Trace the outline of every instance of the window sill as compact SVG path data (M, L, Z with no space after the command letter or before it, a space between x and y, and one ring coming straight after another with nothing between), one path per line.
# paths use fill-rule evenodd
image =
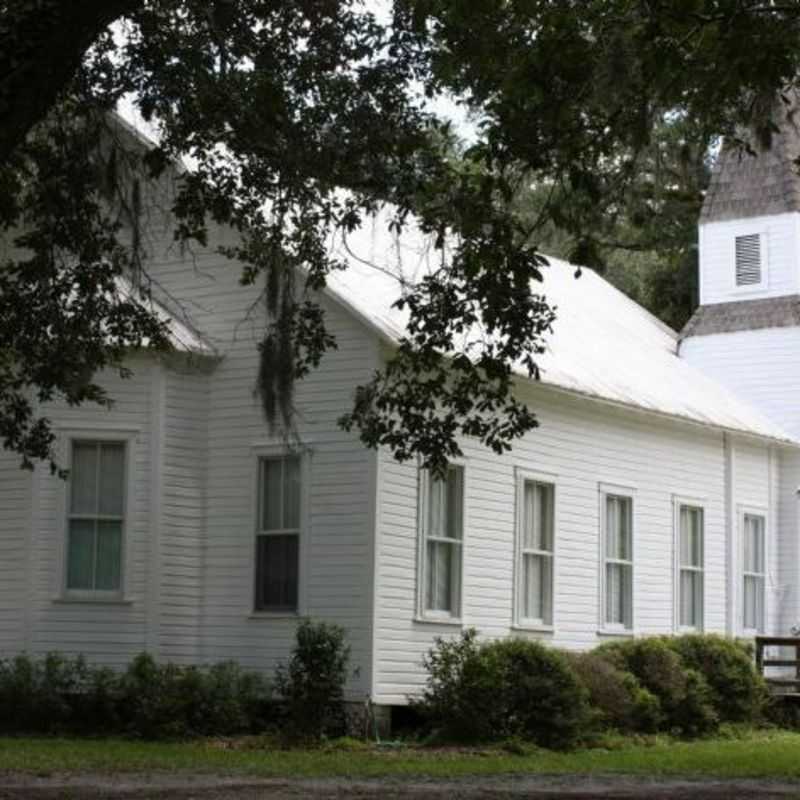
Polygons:
M461 618L449 617L438 617L420 616L418 615L413 618L414 623L429 625L442 625L458 627L462 627L463 623Z
M555 633L555 629L553 625L539 624L529 624L521 623L519 624L515 624L511 626L511 631L538 633L553 634Z
M246 619L257 620L295 620L301 617L300 611L254 611L246 615Z
M95 605L120 606L128 606L133 605L134 599L123 597L110 597L106 598L102 597L83 597L63 595L52 598L52 603L57 604L72 604Z
M633 629L619 629L599 628L596 632L599 637L620 637L633 638L636 634Z

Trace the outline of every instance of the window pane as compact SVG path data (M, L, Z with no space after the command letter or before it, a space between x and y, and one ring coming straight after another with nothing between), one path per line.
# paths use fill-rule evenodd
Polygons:
M753 629L759 631L763 631L764 627L764 578L747 575L744 576L743 617L743 624L746 629Z
M632 506L630 498L608 495L606 499L606 551L607 557L627 561L631 560L632 546Z
M548 484L536 483L535 488L537 509L536 544L537 550L552 551L554 520L554 493L553 486Z
M681 626L698 628L702 627L703 607L703 573L691 570L682 570L680 574L680 622Z
M746 514L744 518L743 543L743 569L746 571L756 571L754 568L754 543L753 518Z
M552 557L529 554L523 557L523 615L525 619L540 620L548 625L552 622Z
M632 627L632 566L625 564L606 563L606 620L607 624L621 625L628 627Z
M761 516L745 514L744 519L744 570L748 572L764 573L764 520Z
M282 528L282 511L281 507L282 497L282 480L283 464L282 459L262 459L261 464L261 508L260 512L261 522L261 531L277 530Z
M693 559L692 564L699 567L703 567L703 513L702 509L694 508L691 511L692 528L693 534L692 540L693 544L692 557Z
M538 545L536 527L537 523L536 502L536 483L527 480L524 484L523 496L522 541L522 549L536 549Z
M448 470L447 483L446 506L446 537L454 539L462 539L463 486L463 469L459 467L453 467Z
M95 589L105 591L120 591L121 562L122 530L122 522L99 521L97 528L97 545L96 560Z
M98 512L97 499L97 465L98 447L95 443L74 442L72 452L72 461L70 474L71 494L71 513L76 514L94 514Z
M296 456L289 456L284 459L284 494L283 498L284 510L283 526L288 529L300 528L300 485L301 481L300 458Z
M445 538L446 492L446 487L445 482L434 477L433 474L429 474L428 485L428 536Z
M100 481L99 514L123 516L124 495L125 449L124 443L100 444L99 483Z
M95 522L91 520L71 520L69 525L67 567L67 588L77 590L90 590L94 588L94 562Z
M682 506L680 510L680 562L682 566L688 566L703 567L703 514L702 509Z
M455 592L455 558L457 546L444 542L428 541L426 554L428 559L426 601L426 610L444 611L454 614L456 610L454 606Z
M757 518L755 527L754 558L754 571L763 574L765 570L764 543L764 528L763 519Z
M618 558L619 544L618 538L619 534L619 507L616 497L606 496L606 555L610 558Z
M256 602L256 610L296 610L298 599L298 576L299 538L297 534L284 534L286 535L257 536Z

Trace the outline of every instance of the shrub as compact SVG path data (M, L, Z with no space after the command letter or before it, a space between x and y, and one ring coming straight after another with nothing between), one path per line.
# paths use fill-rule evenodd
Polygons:
M254 732L257 727L253 722L263 716L263 709L268 697L267 683L256 673L245 673L237 664L226 662L207 668L169 664L157 664L149 654L140 654L119 679L119 714L123 729L131 735L152 739L215 735L229 735L245 732Z
M659 730L663 721L663 716L658 698L641 684L633 674L619 668L601 655L593 652L566 654L581 682L588 691L590 704L601 728L613 728L621 732L644 733L653 733Z
M52 652L39 661L23 655L0 663L0 731L7 733L64 733L88 735L123 734L145 738L167 738L252 732L263 725L265 705L269 697L265 681L259 675L242 671L236 664L220 664L207 669L156 663L151 656L143 654L135 658L124 673L119 674L107 668L89 667L82 657L71 659Z
M679 656L663 637L648 637L621 642L612 642L601 646L592 651L600 657L608 660L618 668L632 673L644 688L658 698L663 718L662 727L668 731L687 736L701 736L712 732L718 728L719 719L714 709L711 691L702 674L692 669L687 669Z
M469 629L457 640L446 641L439 638L423 660L428 676L426 687L416 705L432 725L438 726L446 737L464 741L498 741L520 738L546 747L563 748L574 746L585 733L591 719L586 692L563 654L535 642L517 639L478 643L476 630Z
M731 722L758 722L763 716L769 695L766 684L755 668L751 646L743 642L728 639L718 635L687 634L667 640L670 646L680 657L685 666L702 674L709 687L714 708L721 720Z
M344 689L349 650L345 643L344 629L336 625L305 620L299 624L296 633L296 642L287 666L281 665L276 674L276 689L286 717L284 729L289 738L301 740L318 740L325 736L337 736L343 734L346 726L344 702Z
M77 701L89 678L89 671L83 658L68 659L56 653L50 653L45 658L37 661L24 654L0 663L0 727L4 732L47 733L60 733L69 729L72 722L80 717L76 714Z

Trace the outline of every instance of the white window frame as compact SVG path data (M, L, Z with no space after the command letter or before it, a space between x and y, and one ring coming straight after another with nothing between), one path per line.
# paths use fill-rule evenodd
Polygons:
M253 620L295 619L304 615L308 606L307 597L307 576L308 540L310 536L310 489L312 448L308 442L290 451L285 442L270 443L254 445L252 451L252 469L251 512L252 548L248 550L250 558L246 617ZM280 609L256 609L257 553L259 535L269 535L260 531L260 466L262 460L279 458L296 454L300 459L300 527L298 533L298 597L296 610ZM277 535L281 531L273 531Z
M636 628L636 569L635 564L636 554L637 508L635 487L604 483L600 483L598 487L599 535L599 558L598 633L603 634L629 636L634 635ZM606 503L609 496L628 499L631 507L631 546L630 559L626 561L607 558L607 514ZM610 623L606 621L607 591L606 567L608 562L629 565L631 575L631 593L630 626L620 623Z
M559 527L558 476L552 473L534 472L517 468L516 475L515 507L516 511L513 590L513 627L517 629L550 632L555 630L557 583L558 533ZM552 487L553 495L553 517L552 550L548 552L535 549L525 550L523 546L524 534L524 495L526 483L546 484ZM527 618L523 616L524 603L522 593L524 589L523 580L524 571L523 558L527 554L549 557L551 562L551 575L550 620Z
M760 292L767 288L769 284L768 276L769 272L768 244L769 240L766 230L760 228L755 230L742 230L734 231L731 241L731 255L732 273L731 282L732 292L736 294L744 294ZM760 272L761 279L759 283L739 285L736 278L737 271L736 258L736 239L755 235L759 236Z
M737 553L740 567L738 571L738 617L740 629L745 636L756 636L765 632L767 625L767 582L769 515L767 507L753 505L738 505L738 538ZM763 521L763 573L752 573L745 570L744 552L745 548L745 516L760 517ZM755 577L761 579L762 607L762 628L745 628L745 580L747 576Z
M418 483L417 554L417 589L415 621L455 625L461 626L464 614L465 552L468 523L467 515L468 471L464 459L450 459L450 467L462 469L462 504L461 515L462 525L460 545L460 559L459 582L456 592L458 604L457 613L427 609L427 558L429 491L431 474L428 469L418 468Z
M123 488L123 514L120 562L120 586L118 590L89 590L68 588L67 580L69 537L71 515L71 483L69 479L64 481L60 497L60 516L63 521L58 552L58 586L53 602L72 602L102 604L128 603L132 602L129 592L133 562L133 546L132 539L136 526L134 498L135 494L135 478L136 450L140 429L99 426L88 428L74 428L59 430L58 435L65 463L71 469L73 458L73 447L75 442L122 444L125 449Z
M702 633L705 629L706 624L707 594L706 566L707 536L707 521L708 515L706 498L674 495L673 500L673 627L675 632L682 633ZM702 567L684 567L681 563L681 535L680 524L681 510L684 506L702 510L703 527L702 532ZM681 623L681 573L684 569L702 573L701 619L699 626L686 626Z

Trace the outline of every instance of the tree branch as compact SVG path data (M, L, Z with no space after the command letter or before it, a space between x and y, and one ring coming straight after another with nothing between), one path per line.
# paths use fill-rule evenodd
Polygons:
M6 163L16 147L23 141L33 126L42 119L74 76L86 51L103 31L119 17L133 12L144 5L144 0L30 0L24 3L3 3L0 7L0 152L0 164Z

